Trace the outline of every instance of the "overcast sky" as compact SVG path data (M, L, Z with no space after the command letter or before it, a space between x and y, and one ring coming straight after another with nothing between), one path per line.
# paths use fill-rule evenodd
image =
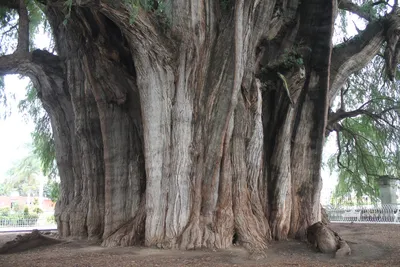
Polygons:
M26 122L18 111L17 107L18 101L24 98L25 93L25 89L29 81L27 78L21 79L21 81L17 75L9 75L5 77L6 91L15 94L15 100L11 99L8 99L11 107L11 115L4 120L0 119L0 179L4 177L8 169L11 169L12 163L25 156L28 152L26 144L31 142L31 138L30 134L34 127L32 122ZM3 112L5 107L1 106L1 108Z

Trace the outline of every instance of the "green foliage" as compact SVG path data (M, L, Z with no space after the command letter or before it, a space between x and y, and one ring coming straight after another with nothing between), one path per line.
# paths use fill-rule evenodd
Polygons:
M23 213L25 216L29 215L29 208L26 206L24 209Z
M396 84L388 84L381 75L384 62L380 57L376 57L367 67L350 77L343 98L346 111L361 111L358 116L346 118L339 123L341 128L338 134L337 143L339 148L338 152L329 159L328 164L331 170L337 170L339 174L339 181L334 193L335 199L345 199L348 194L354 193L357 200L361 201L363 196L369 196L373 202L377 201L379 194L378 178L387 174L394 177L399 177L400 163L400 94L392 87Z
M16 48L17 44L17 23L18 23L16 10L4 8L5 7L0 7L0 55L12 52Z
M293 67L294 66L300 66L304 65L304 62L301 54L297 53L296 48L291 49L293 50L289 50L284 53L282 59L283 57L283 64L286 69L289 69Z
M55 224L56 223L54 215L50 215L52 216L48 216L46 219L46 222L49 224Z
M378 13L377 12L376 8L374 8L371 4L374 2L370 1L364 1L366 2L362 3L360 7L361 7L361 11L366 13L370 15L372 18L376 18Z
M11 189L3 182L1 182L0 185L0 196L7 196L11 193Z
M17 46L18 28L18 12L14 9L9 9L4 7L0 7L0 55L10 54L14 52ZM40 28L46 31L50 31L50 27L43 11L43 5L39 1L31 0L26 1L29 16L30 46L31 51L34 47L33 41ZM9 105L9 99L14 97L13 94L6 93L4 89L4 77L0 76L0 106L4 107L0 116L5 118L11 113L11 108Z
M20 195L38 194L39 181L38 179L41 171L40 166L40 161L34 155L30 155L17 162L8 172L9 176L6 181L11 187L18 191Z
M4 84L4 77L2 76L0 76L0 106L4 107L6 109L8 107L7 100L8 99L7 95L5 91ZM2 114L0 114L3 119L5 119L7 117L8 113L9 112L3 111Z
M40 169L47 178L47 182L44 188L44 195L49 198L54 202L58 200L59 192L59 183L56 179L58 172L55 157L55 148L52 130L50 123L50 118L47 113L43 108L40 100L37 95L37 91L31 82L27 88L26 98L20 102L18 106L20 111L27 120L33 120L35 127L34 131L32 132L33 148L33 155L39 159L40 163Z
M124 0L124 4L129 8L131 13L130 16L130 23L133 24L135 23L135 20L141 8L149 12L150 11L155 12L156 16L160 18L162 22L166 22L166 24L170 24L171 20L171 16L172 12L171 7L171 2L166 0Z
M374 20L378 20L385 15L389 7L386 3L372 0L353 0L352 2L360 7L360 11L367 14ZM335 27L335 36L334 41L338 36L341 41L335 41L336 44L342 42L342 38L347 39L351 37L348 31L349 23L356 22L350 16L351 13L342 9L338 9L338 16L337 27ZM359 20L356 24L360 24Z
M362 11L368 14L374 19L378 19L380 17L378 16L383 16L387 10L388 6L384 3L383 2L376 4L374 3L379 1L367 0L362 2L360 6Z
M18 29L18 14L17 10L0 7L0 55L12 53L15 49L17 45ZM44 6L39 1L31 0L26 0L26 4L29 16L29 20L30 42L31 50L33 47L33 40L36 34L41 27L43 27L47 30L51 29L50 28L44 13L43 12Z
M21 225L30 226L34 226L38 220L39 216L38 214L20 214L16 214L0 215L1 226L5 227L9 227Z
M33 208L32 212L33 210L33 213L39 214L43 213L43 210L38 207L34 207L36 208Z
M8 207L3 207L5 208L0 208L0 216L8 216L10 213L11 209Z
M32 119L35 125L35 128L32 134L33 144L33 153L38 156L40 160L42 169L45 176L54 175L57 173L57 167L55 161L55 148L53 136L50 123L50 119L47 113L43 108L41 103L37 95L37 91L31 82L27 89L26 98L19 103L18 107L20 111L26 119Z
M9 26L9 25L15 18L16 12L15 10L11 10L7 8L3 7L0 7L0 27L3 28Z
M12 204L12 206L11 210L16 213L21 213L23 211L22 206L17 203L13 203L15 204Z
M60 193L60 185L59 181L56 180L55 177L49 177L48 181L45 186L44 189L44 196L49 198L54 202L56 202L58 200Z
M43 6L39 3L36 1L27 1L27 7L29 15L29 26L31 38L37 33L42 23L45 23L46 26L47 24L48 26L46 17L42 10Z
M66 15L64 19L63 24L66 26L71 16L71 13L73 1L71 0L66 0L64 3Z
M347 25L348 27L347 19L347 15L345 10L339 9L339 14L340 22L339 26L340 30L344 33L347 33Z

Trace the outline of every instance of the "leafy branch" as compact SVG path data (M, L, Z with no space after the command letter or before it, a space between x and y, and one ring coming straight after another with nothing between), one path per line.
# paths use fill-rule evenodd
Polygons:
M47 113L42 107L42 105L37 95L37 91L31 82L27 89L26 98L19 103L18 107L21 113L24 115L25 119L32 119L35 125L35 129L32 133L33 145L33 153L39 158L42 165L42 169L45 176L57 174L57 167L55 161L55 148L52 130L50 124L50 118Z
M368 195L373 201L377 201L379 194L379 180L384 176L398 177L400 168L400 111L400 102L397 85L386 80L381 71L385 63L383 59L377 56L372 62L355 74L350 76L347 82L347 86L342 89L328 115L327 132L336 132L336 142L338 151L327 160L331 170L336 169L339 175L339 180L335 190L334 197L341 199L346 198L350 193L355 193L358 199ZM336 111L331 110L336 106Z
M350 0L342 0L338 1L338 8L352 13L357 15L362 18L368 21L373 21L371 20L376 19L376 15L373 8L376 6L381 5L389 5L387 1L378 1L374 2L370 1L367 1L361 5L361 6L354 3Z

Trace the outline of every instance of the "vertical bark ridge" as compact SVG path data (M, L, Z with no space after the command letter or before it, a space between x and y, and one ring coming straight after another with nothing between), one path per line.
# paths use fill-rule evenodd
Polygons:
M240 243L256 253L265 249L270 238L284 239L289 235L302 234L308 225L318 219L319 169L325 121L331 47L332 1L313 1L302 3L298 10L299 1L276 1L242 0L232 1L226 10L222 10L219 1L178 1L171 1L173 16L169 28L158 22L156 12L140 9L132 26L128 5L115 5L101 1L92 7L73 6L68 26L62 26L63 12L54 7L47 9L56 37L58 53L64 60L65 73L57 87L42 97L51 115L56 142L63 188L57 208L57 219L62 236L102 237L104 246L142 244L167 248L228 248L235 233ZM304 56L304 67L272 68L278 60L284 61L291 54L282 51L291 48L304 37L313 54ZM260 78L258 72L267 67L268 73ZM63 97L55 99L51 95L54 91ZM306 69L306 83L300 73ZM280 70L286 81L278 77Z
M269 220L271 224L272 236L277 240L286 238L290 227L291 199L291 179L290 160L291 146L290 148L292 130L291 123L295 112L291 109L287 111L286 118L282 118L281 123L284 125L277 131L277 135L281 137L276 141L271 159L270 171L271 181L270 185L273 189L271 190L270 203L271 207Z
M135 217L137 212L139 211L143 190L141 181L144 174L142 170L141 159L141 138L135 134L141 129L135 129L135 125L129 111L132 108L138 108L138 101L128 101L128 91L134 90L134 83L129 76L111 62L100 60L95 60L95 58L103 58L95 53L93 58L84 57L85 73L91 88L95 96L100 117L102 138L103 137L105 177L105 227L103 235L103 239L113 239L111 235L129 220ZM99 76L95 80L91 74L94 68ZM128 111L123 104L129 104ZM119 240L113 240L109 242L119 243ZM114 95L108 94L111 89Z
M232 137L234 125L234 117L232 116L229 122L228 128L224 142L224 148L222 161L221 166L221 172L219 175L220 179L216 212L215 227L215 248L224 248L229 247L232 243L235 229L232 195L233 197L232 187L233 189L232 180L233 171L232 164L232 157L231 146L230 141Z
M191 210L191 203L192 201L190 191L191 186L190 181L190 175L192 163L190 149L192 141L192 119L193 101L189 85L192 74L191 66L193 66L191 58L194 56L183 48L183 52L181 53L175 91L175 95L173 99L171 117L172 124L171 129L171 160L175 163L171 167L171 175L168 194L171 196L169 200L166 221L166 239L172 241L167 247L175 247L177 243L177 239L188 223Z
M166 206L168 202L167 193L170 174L169 143L171 136L171 131L170 127L171 123L171 88L174 88L174 78L173 71L170 67L162 68L160 63L154 66L154 59L148 57L145 48L139 51L136 71L138 75L137 85L139 89L142 107L143 121L144 147L144 152L146 168L146 226L146 237L145 244L150 245L159 244L163 242L165 230ZM147 77L153 77L153 79L147 79ZM149 66L146 68L141 68L145 66Z
M298 106L294 131L291 160L292 178L292 189L293 203L290 234L304 239L307 226L319 220L320 213L319 208L319 198L321 182L320 172L322 152L327 113L327 104L329 85L329 72L332 46L330 41L333 33L334 9L334 5L333 1L309 1L306 3L302 3L300 7L302 18L299 34L304 38L305 42L311 49L312 53L309 64L307 64L307 73L305 85L302 92L304 99L303 104ZM309 166L309 168L304 168L304 166ZM310 124L310 118L313 118Z
M72 103L74 103L73 108L75 130L75 134L81 137L77 140L81 163L81 180L77 186L81 188L80 203L76 205L80 208L80 213L76 215L76 220L81 222L80 231L87 234L88 238L100 238L104 229L103 219L104 213L104 193L103 189L104 183L104 171L103 164L98 164L103 162L103 146L100 128L100 123L96 104L90 90L88 90L83 74L82 69L75 67L80 65L77 59L72 59L67 65L69 70L68 81L74 84L71 94Z

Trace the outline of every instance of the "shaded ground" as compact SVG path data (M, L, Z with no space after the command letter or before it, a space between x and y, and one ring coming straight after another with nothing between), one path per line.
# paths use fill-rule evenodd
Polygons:
M58 244L64 241L56 239L55 238L51 238L41 234L38 230L35 230L30 233L25 234L21 235L17 235L15 239L7 242L2 246L0 248L0 254L7 254L21 252L36 248L42 246L48 246Z
M92 243L81 241L66 242L48 247L43 247L24 252L7 255L0 255L0 267L23 267L27 266L32 267L56 267L61 266L88 267L137 266L214 266L218 267L225 266L388 266L400 266L400 225L366 224L330 224L331 228L336 231L346 240L350 241L349 245L352 250L352 255L341 259L335 259L331 256L315 252L304 243L297 241L272 242L269 247L266 259L256 261L250 260L246 251L238 247L216 252L204 250L198 251L173 251L134 247L122 248L104 248ZM0 234L0 245L14 238L16 234Z

